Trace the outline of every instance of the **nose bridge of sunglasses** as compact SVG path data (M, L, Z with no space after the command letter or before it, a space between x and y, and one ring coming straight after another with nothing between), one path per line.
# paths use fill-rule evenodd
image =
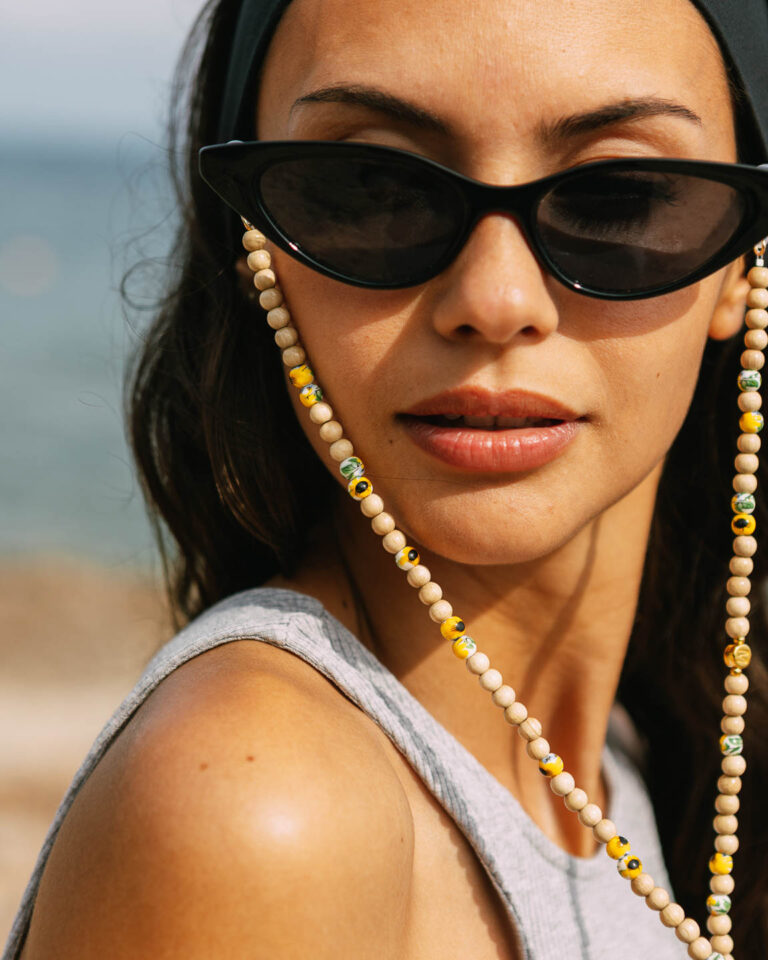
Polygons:
M470 211L464 242L466 244L479 225L489 217L499 216L509 221L517 227L524 241L536 258L541 259L534 227L536 205L541 192L539 182L505 186L486 184L475 181L468 185L467 195Z

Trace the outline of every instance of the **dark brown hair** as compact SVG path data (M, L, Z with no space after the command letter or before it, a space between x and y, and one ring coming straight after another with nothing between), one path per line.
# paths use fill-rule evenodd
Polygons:
M182 218L175 246L176 267L168 267L166 291L135 357L127 385L128 422L136 462L158 540L177 626L232 592L259 585L277 572L292 575L308 530L335 486L295 419L268 326L253 319L259 310L245 298L235 272L231 228L219 201L197 175L197 148L216 141L217 112L239 0L210 0L195 23L179 62L170 130L173 181ZM675 895L705 933L708 861L713 849L714 790L721 759L717 737L721 714L726 583L732 538L729 505L737 429L736 376L742 344L739 336L727 342L709 341L689 414L670 451L660 484L636 619L617 694L648 743L647 781ZM768 955L768 819L763 798L768 794L768 759L760 733L768 727L768 675L766 671L765 546L756 555L750 638L753 650L744 754L749 763L742 789L733 917L737 952L751 958ZM749 161L755 151L739 86L731 77L741 159ZM768 510L759 497L756 515L758 532L768 524Z

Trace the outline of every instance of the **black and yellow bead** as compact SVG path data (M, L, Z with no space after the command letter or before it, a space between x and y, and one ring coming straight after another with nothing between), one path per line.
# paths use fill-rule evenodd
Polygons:
M733 859L731 855L716 852L709 860L709 869L713 875L725 875L731 873L733 866Z
M764 424L764 417L759 411L749 411L742 414L739 420L739 426L742 432L755 434L760 432L763 428Z
M545 776L551 778L558 775L563 772L564 767L564 763L561 757L554 753L549 753L539 761L539 770Z
M294 387L300 388L312 383L314 379L314 374L310 367L306 364L300 364L289 369L288 373L290 381Z
M643 868L642 863L637 857L629 855L625 855L618 860L617 865L617 869L620 875L627 879L633 879L641 873Z
M730 644L725 648L724 655L724 659L725 665L732 669L736 668L740 669L744 669L750 665L752 653L751 648L748 644L743 642L735 644Z
M347 488L350 495L356 500L362 500L369 496L373 490L373 486L370 480L364 476L359 476L352 479L349 483Z
M440 629L442 636L447 640L455 640L466 632L466 626L462 618L457 616L452 616L441 622Z
M731 523L732 532L736 535L751 535L754 531L756 527L756 522L754 517L745 513L737 513L734 517Z
M413 569L420 561L420 557L418 552L414 547L406 546L397 553L394 558L397 565L400 569L407 571Z
M610 839L606 846L606 851L609 857L618 860L630 852L631 846L628 840L624 836L617 835Z

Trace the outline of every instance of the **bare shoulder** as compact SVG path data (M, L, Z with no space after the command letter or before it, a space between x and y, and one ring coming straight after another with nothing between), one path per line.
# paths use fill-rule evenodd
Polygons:
M413 825L406 795L381 740L382 732L319 673L295 656L260 642L236 641L201 655L171 674L145 702L84 785L62 827L44 875L23 960L111 957L259 958L398 958L403 934L413 851Z

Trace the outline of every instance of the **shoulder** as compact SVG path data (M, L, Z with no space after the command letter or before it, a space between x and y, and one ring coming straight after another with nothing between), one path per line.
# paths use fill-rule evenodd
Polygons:
M320 674L299 658L261 642L237 641L198 656L166 678L143 705L86 782L62 826L41 885L25 960L48 956L55 940L59 957L176 956L181 947L186 957L276 958L305 952L315 956L398 957L397 931L404 928L405 899L413 848L412 823L407 798L382 742L383 733Z

